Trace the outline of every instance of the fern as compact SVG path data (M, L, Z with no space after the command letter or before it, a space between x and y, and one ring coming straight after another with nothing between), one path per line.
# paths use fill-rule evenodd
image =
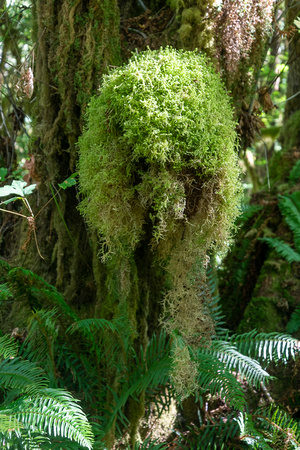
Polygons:
M5 336L0 337L0 357L4 357L5 359L12 358L16 356L18 352L18 346L15 340L9 336L7 335L3 335Z
M282 361L286 362L291 357L295 358L295 357L299 352L299 341L287 335L275 333L258 333L255 329L250 332L238 335L233 335L230 339L231 342L235 344L237 348L241 353L249 355L251 357L259 360L268 362L274 360L275 362Z
M290 245L284 242L278 238L271 238L263 237L265 238L260 238L258 239L264 242L265 242L271 247L281 256L289 262L290 264L294 262L300 262L300 253L299 253L293 249Z
M48 388L40 391L38 396L34 397L22 397L11 404L11 406L6 408L5 412L7 416L21 422L24 428L28 428L37 431L42 432L46 430L49 436L54 436L61 435L80 444L85 447L91 449L92 436L91 427L81 409L71 395L66 391L59 389L52 389Z
M6 359L0 362L0 389L17 389L30 395L38 394L40 390L48 386L48 381L44 374L43 370L35 364L17 357L12 359Z
M263 370L259 363L253 359L238 351L235 345L230 344L229 342L219 341L213 341L211 347L203 350L206 354L213 356L223 363L227 370L231 372L233 371L237 373L242 377L245 377L249 383L259 387L262 381L264 383L272 378L265 370Z
M10 296L11 298L12 294L7 283L5 283L0 285L0 301L7 300Z
M7 395L0 408L1 423L0 428L0 442L4 448L38 449L41 442L51 444L51 438L59 435L70 440L74 440L81 446L91 449L93 439L90 425L84 413L70 394L64 390L48 389L49 382L42 369L32 362L24 360L17 356L17 347L7 335L0 339L0 355L7 357L0 362L0 387L4 394L9 390L12 395Z
M235 415L231 414L226 417L226 420L214 421L208 419L206 424L199 427L194 426L190 428L190 432L187 437L182 438L181 441L185 446L184 448L187 449L193 448L194 449L205 449L209 450L218 449L226 449L225 444L239 434L239 425L235 419Z
M262 210L263 208L262 206L258 205L241 204L240 208L241 210L241 214L238 218L237 220L238 224L243 224L245 223L258 212Z
M248 414L240 414L238 422L240 427L240 440L248 444L249 448L254 448L255 444L260 449L300 449L300 432L298 424L296 421L289 417L287 413L283 411L278 407L271 406L267 409L261 409L252 415Z
M300 177L300 160L298 160L293 167L291 171L289 176L289 180L292 185L296 184L299 181Z
M55 308L49 311L40 310L33 313L29 320L27 329L28 333L26 338L22 347L22 356L27 359L38 362L45 370L53 386L56 386L56 380L55 353L54 347L58 332L58 328L56 324L56 320L58 315L58 309Z
M137 364L137 368L132 373L129 380L128 385L126 384L123 389L123 392L119 398L114 391L115 403L115 407L109 418L105 428L106 431L108 431L117 415L122 409L130 397L136 397L142 392L154 386L155 387L160 385L165 386L169 380L169 374L172 366L172 362L170 356L166 355L162 357L160 354L160 359L153 361L151 365L147 364Z
M278 204L281 211L294 236L295 251L288 243L284 242L278 238L260 238L261 241L265 242L276 251L276 252L290 263L296 262L300 262L300 192L296 191L289 195L280 195L278 196L280 200Z
M300 327L300 306L298 306L292 314L290 319L287 325L286 330L287 332L291 334L297 332Z
M47 283L43 278L28 270L21 268L22 267L11 268L9 264L0 259L0 267L3 273L2 277L8 290L3 292L7 294L13 295L16 299L25 297L33 309L40 309L43 303L51 304L58 306L63 313L74 321L78 320L77 316L70 306L66 302L61 294L57 291L55 287Z
M300 253L300 191L296 191L289 195L284 195L286 196L279 195L279 207L281 211L284 216L287 223L292 231L294 235L295 249Z
M207 354L201 349L199 349L195 356L195 359L198 364L198 376L197 383L202 392L208 392L212 395L216 395L218 393L230 405L235 409L242 410L245 406L245 402L244 393L241 385L233 374L226 367L215 355Z

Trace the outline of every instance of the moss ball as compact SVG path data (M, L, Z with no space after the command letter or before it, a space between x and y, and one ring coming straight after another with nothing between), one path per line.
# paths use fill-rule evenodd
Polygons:
M147 51L134 54L126 65L112 70L103 80L99 95L92 98L87 111L87 122L85 130L79 140L79 160L80 186L84 199L79 207L90 225L97 230L103 241L103 249L108 253L129 253L134 250L147 230L151 230L153 240L158 243L178 227L193 224L195 234L207 245L226 240L238 212L241 190L236 152L236 136L231 103L222 82L205 56L196 51L186 52L167 47L156 51Z

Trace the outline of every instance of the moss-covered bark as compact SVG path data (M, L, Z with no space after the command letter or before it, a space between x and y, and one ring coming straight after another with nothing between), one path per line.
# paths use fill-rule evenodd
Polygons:
M76 171L77 155L76 143L82 130L84 111L91 95L96 93L103 72L107 70L108 64L120 64L119 37L119 15L116 1L95 1L83 2L78 0L59 2L36 0L33 9L34 35L37 42L35 76L36 80L35 115L31 144L31 151L34 155L38 185L37 193L31 202L35 215L57 191L58 184ZM32 241L26 257L20 248L26 237L27 224L23 224L17 254L13 262L27 267L44 276L61 290L71 302L79 307L91 303L95 297L96 286L93 281L92 241L81 217L77 211L78 199L75 188L60 192L50 204L46 206L36 219L37 237L41 253L45 259L40 258ZM94 270L102 272L103 268L97 264Z

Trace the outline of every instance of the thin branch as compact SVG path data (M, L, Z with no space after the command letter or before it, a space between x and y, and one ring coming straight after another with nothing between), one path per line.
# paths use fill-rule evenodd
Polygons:
M136 33L140 35L145 39L147 39L147 35L141 31L136 29L132 28L129 27L128 30Z
M6 212L12 214L20 216L24 218L28 219L28 216L12 211L7 210L0 208L0 211Z
M137 0L137 3L141 6L144 11L147 11L148 9L145 4L144 4L142 0Z

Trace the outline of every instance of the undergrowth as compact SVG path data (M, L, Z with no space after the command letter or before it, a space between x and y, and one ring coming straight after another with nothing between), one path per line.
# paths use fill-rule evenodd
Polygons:
M168 335L162 330L155 333L149 341L145 352L142 347L138 353L132 343L132 328L125 309L119 311L119 316L112 320L97 318L80 320L55 289L33 273L20 268L11 269L6 263L1 263L2 296L1 310L12 297L24 300L30 296L38 308L29 317L25 335L19 334L17 340L5 335L1 339L3 358L0 369L1 386L5 395L1 408L0 415L6 414L7 419L0 431L5 442L11 442L11 449L22 441L23 448L34 449L37 441L42 442L43 448L59 448L50 445L54 437L44 433L50 428L56 426L54 433L62 432L62 438L75 437L63 423L66 408L73 411L73 420L83 420L77 404L61 388L67 388L81 398L83 407L89 415L95 435L95 449L105 448L105 437L116 424L117 441L129 431L130 427L127 416L128 406L143 396L147 410L151 404L156 403L158 417L170 407L172 400L180 404L188 393L185 388L180 393L178 373L173 371L176 358L188 359L187 369L195 372L196 385L193 394L202 411L208 395L213 399L222 398L226 408L217 421L203 414L200 425L191 425L189 430L172 435L170 430L171 441L184 448L229 448L236 444L243 448L297 448L300 439L298 424L276 405L253 411L247 406L247 397L243 386L246 383L258 390L272 379L267 370L267 364L282 362L286 363L299 354L299 342L290 336L276 333L258 333L254 330L240 335L233 335L223 327L215 276L212 270L208 273L208 286L203 290L211 295L207 307L214 323L215 333L209 344L199 336L198 349L187 345L179 335L174 332ZM58 423L44 421L36 422L34 411L46 406L51 414L58 414ZM149 438L143 443L132 444L129 448L168 448L168 444ZM16 415L8 404L13 401L14 408L19 411L28 395L33 400L26 403L29 412ZM108 384L107 374L113 371L118 374L118 390ZM74 448L67 438L61 441L64 449ZM4 377L5 366L9 368L12 375ZM16 375L25 374L29 369L27 381ZM89 432L87 422L80 422L85 430ZM18 390L9 393L8 386ZM56 408L55 402L64 397ZM13 419L15 432L11 432Z

